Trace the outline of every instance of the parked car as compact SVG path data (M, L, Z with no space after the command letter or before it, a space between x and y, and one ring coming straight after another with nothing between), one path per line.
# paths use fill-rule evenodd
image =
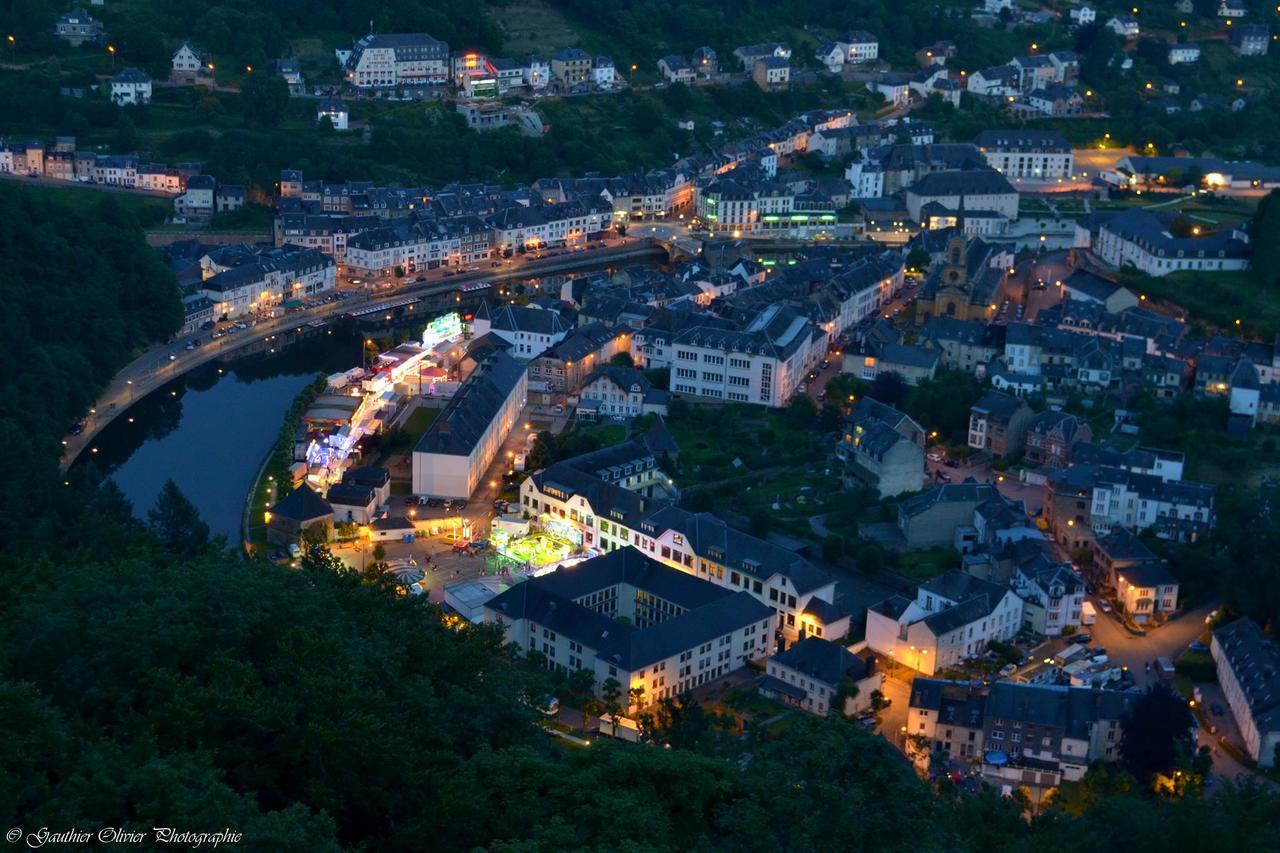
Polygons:
M1087 633L1078 633L1071 636L1068 640L1069 643L1084 644L1091 642L1091 635Z
M997 673L1003 678L1007 678L1015 673L1018 667L1014 664L1010 663L1002 667Z
M1199 641L1194 641L1189 644L1189 650L1196 652L1209 652L1209 646Z
M806 393L808 389L806 383L800 383L797 389L797 393L802 394Z
M927 460L937 463L941 463L943 459L942 455L936 452L932 452L927 455Z
M830 367L830 361L823 359L820 364L821 369L825 370Z
M296 559L301 556L301 547L296 543L290 543L288 546L288 551L291 558Z

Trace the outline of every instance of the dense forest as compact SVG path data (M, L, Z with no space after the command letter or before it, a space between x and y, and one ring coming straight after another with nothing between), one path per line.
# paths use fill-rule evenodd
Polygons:
M177 321L171 278L143 244L139 227L106 200L92 212L72 213L13 188L0 195L0 282L8 307L0 347L8 450L0 574L0 709L9 733L0 749L0 823L23 827L173 826L189 831L241 831L248 849L291 850L841 849L860 850L1275 850L1280 842L1280 800L1272 790L1230 788L1168 800L1153 798L1124 774L1098 770L1030 822L994 791L962 796L925 786L886 742L843 720L796 719L770 739L744 740L693 714L672 730L672 750L604 742L577 748L546 736L522 698L546 687L542 676L523 667L492 630L447 628L436 607L395 595L377 568L362 576L347 572L319 546L308 551L299 570L281 568L220 549L178 491L167 487L145 522L87 466L63 482L54 465L61 431L136 347L166 335Z

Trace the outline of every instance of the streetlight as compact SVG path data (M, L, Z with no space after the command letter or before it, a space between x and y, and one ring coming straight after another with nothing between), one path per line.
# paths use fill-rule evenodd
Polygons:
M114 62L116 54L116 48L112 45L108 45L107 50L111 57L112 63L112 67L114 70Z

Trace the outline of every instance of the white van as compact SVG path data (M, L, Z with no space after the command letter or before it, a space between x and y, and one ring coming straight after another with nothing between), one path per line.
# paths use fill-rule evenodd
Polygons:
M1082 603L1081 618L1082 625L1089 626L1094 625L1097 617L1097 613L1093 603L1086 601Z

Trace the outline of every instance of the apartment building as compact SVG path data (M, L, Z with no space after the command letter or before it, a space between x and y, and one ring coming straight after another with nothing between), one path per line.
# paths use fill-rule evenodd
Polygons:
M450 52L447 44L424 33L407 34L370 34L356 42L348 58L344 69L347 81L352 85L362 89L390 88L446 84L450 78Z
M746 592L728 590L656 561L633 547L625 547L579 564L524 581L496 596L483 605L484 621L501 625L506 639L526 653L541 653L548 668L568 673L586 670L594 675L594 691L603 699L606 683L614 681L630 711L681 694L764 658L772 648L773 611Z
M218 250L211 272L200 285L201 290L213 305L213 318L218 319L232 319L276 307L290 301L299 301L333 289L336 283L336 265L332 258L315 250L290 246L262 249L232 246Z
M866 638L869 647L925 675L955 666L984 652L992 641L1008 642L1016 636L1023 623L1022 599L1011 589L958 571L950 571L919 586L915 601L896 594L867 609Z
M1261 767L1274 767L1280 764L1280 644L1267 638L1256 622L1247 618L1242 618L1213 631L1210 650L1217 667L1218 680L1244 741L1247 753Z
M818 716L827 716L832 713L852 715L870 708L872 694L882 687L882 673L877 669L873 656L854 654L837 642L809 635L790 648L770 658L766 666L766 675L757 689L761 695Z
M448 403L421 438L412 453L412 494L439 498L469 499L518 420L526 402L528 386L527 366L499 349L478 357L477 367L458 388Z
M1071 147L1059 131L1014 130L985 130L974 139L974 143L982 153L988 165L1008 178L1036 181L1071 180L1074 165Z

